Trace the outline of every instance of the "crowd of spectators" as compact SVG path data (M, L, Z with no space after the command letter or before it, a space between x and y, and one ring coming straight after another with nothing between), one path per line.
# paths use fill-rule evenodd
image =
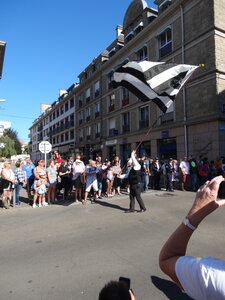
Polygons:
M59 153L55 152L45 166L44 160L39 160L34 163L28 158L24 161L17 161L14 166L9 160L5 161L0 168L1 179L0 180L0 191L3 208L9 208L12 203L13 190L15 189L15 204L20 206L20 194L22 188L26 188L30 204L33 208L40 207L44 207L58 202L60 197L65 201L71 201L80 202L85 205L89 197L91 203L95 203L96 199L102 199L102 197L112 198L115 194L121 195L121 188L129 194L130 191L127 179L122 179L121 174L128 174L132 166L128 160L125 166L121 166L121 160L117 155L110 162L107 158L102 162L102 157L98 156L95 160L91 159L86 165L79 154L74 157L70 157L66 159L62 159ZM160 190L163 189L172 193L175 189L197 191L198 187L215 177L219 175L225 176L225 158L221 157L214 161L209 162L207 158L199 157L199 159L185 157L179 161L172 158L163 161L156 157L154 159L143 156L138 158L141 168L141 192L145 192L150 189Z

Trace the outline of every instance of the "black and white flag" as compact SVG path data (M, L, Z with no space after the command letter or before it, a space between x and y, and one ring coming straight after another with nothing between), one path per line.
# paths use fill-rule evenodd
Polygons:
M165 113L174 100L176 96L182 87L196 69L198 66L183 64L168 63L162 62L157 62L145 61L137 62L133 61L126 64L118 68L114 73L114 87L122 86L126 88L138 97L141 101L149 101L151 100Z

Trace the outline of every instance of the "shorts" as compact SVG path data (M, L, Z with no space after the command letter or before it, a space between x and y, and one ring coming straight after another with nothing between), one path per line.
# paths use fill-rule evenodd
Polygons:
M94 182L88 182L87 180L86 185L86 189L85 190L86 192L90 192L90 191L93 186L94 191L98 191L98 184L97 180L92 181Z
M98 190L102 190L102 181L98 181Z

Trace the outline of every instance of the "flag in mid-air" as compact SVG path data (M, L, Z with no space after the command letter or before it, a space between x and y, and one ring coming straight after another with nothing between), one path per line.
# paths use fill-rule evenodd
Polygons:
M198 66L184 64L180 64L160 62L143 61L139 62L132 61L118 68L114 73L114 87L122 86L126 88L138 97L141 101L149 101L151 100L165 113L174 100L176 96L182 87L196 69Z

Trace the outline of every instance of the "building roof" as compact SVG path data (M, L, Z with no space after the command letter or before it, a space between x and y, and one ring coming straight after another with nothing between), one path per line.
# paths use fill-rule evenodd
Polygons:
M4 58L6 43L7 42L1 41L0 42L0 80L2 76L3 65L4 59Z
M148 7L147 2L143 0L134 0L129 6L126 12L123 23L123 28L125 29L128 27L136 20L138 16L140 16L145 8Z

